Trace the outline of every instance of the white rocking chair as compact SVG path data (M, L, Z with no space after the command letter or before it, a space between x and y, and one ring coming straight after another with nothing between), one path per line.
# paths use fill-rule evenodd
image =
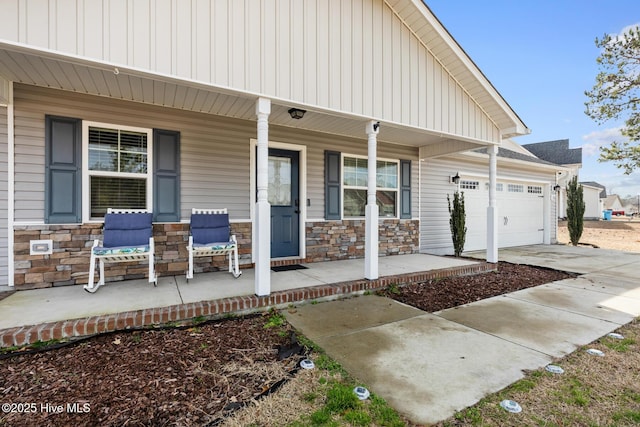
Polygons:
M186 275L187 281L193 278L194 264L194 257L228 255L229 265L229 271L237 279L242 273L239 268L238 259L238 248L236 236L231 234L228 214L226 209L201 209L193 208L190 223L190 231L189 242L187 247L189 256L188 270Z
M104 219L103 242L100 247L98 238L95 240L91 250L90 266L88 284L83 287L87 292L94 293L105 283L104 268L104 262L124 262L148 260L149 266L149 282L157 286L157 278L154 268L154 242L152 234L152 214L145 210L135 210L113 209L109 208ZM94 284L94 277L96 260L99 260L100 277L98 282Z

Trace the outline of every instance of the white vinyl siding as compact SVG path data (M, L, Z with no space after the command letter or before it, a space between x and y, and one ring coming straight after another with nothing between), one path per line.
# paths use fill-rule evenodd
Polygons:
M250 140L256 135L256 122L234 119L208 114L189 112L49 89L15 84L16 123L16 153L31 153L16 160L16 222L44 222L44 115L48 114L125 126L174 130L181 133L181 216L184 221L189 218L192 207L227 207L233 220L250 220ZM269 140L307 146L307 194L310 204L307 210L307 218L315 221L324 217L324 150L347 152L361 156L367 156L366 133L361 140L282 127L273 126L269 128ZM418 218L418 148L401 145L378 143L378 154L380 158L412 160L412 217Z
M8 285L8 213L7 209L8 203L8 156L7 129L7 109L4 107L0 107L0 286Z
M466 72L466 81L461 81L465 66L439 39L423 15L429 13L423 5L397 5L397 1L373 0L287 0L251 2L233 0L197 1L124 1L118 0L38 1L4 0L0 24L0 38L44 49L214 85L356 114L481 140L499 142L498 128L476 98L482 96L485 101L492 96L479 89L481 82ZM142 90L144 102L165 106L185 96L185 109L205 100L189 98L189 93L169 93L156 86L142 87L133 77L129 84L121 85L112 75L105 79L96 75L85 78L88 92L127 99L132 91ZM403 16L415 9L410 23ZM497 109L501 101L490 103Z

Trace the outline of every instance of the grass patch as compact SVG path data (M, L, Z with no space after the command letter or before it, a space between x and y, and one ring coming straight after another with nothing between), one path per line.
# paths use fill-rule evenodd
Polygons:
M327 400L325 406L328 411L332 413L342 413L352 409L357 409L361 404L351 387L342 383L334 383L327 393Z
M372 421L371 416L366 412L362 410L351 410L344 413L343 419L352 425L357 426L369 426Z
M630 347L636 344L635 340L629 338L625 338L621 340L611 338L607 338L603 340L603 344L608 348L615 351L623 353L629 351Z
M618 423L628 421L640 425L640 410L627 410L619 413L615 413L612 418L614 422Z
M477 426L543 426L547 427L580 425L585 426L628 427L640 425L640 370L636 367L640 366L640 317L619 330L626 339L620 340L609 337L604 337L555 362L565 370L564 374L552 374L541 368L535 371L527 372L524 378L501 391L485 397L477 404L461 411L436 426L442 427ZM521 413L515 414L509 413L499 406L500 401L505 399L516 400L523 409ZM592 347L605 350L605 357L593 357L583 350Z
M400 294L400 290L398 284L390 284L386 289L388 293L393 294Z
M403 427L405 424L400 418L396 411L392 408L381 398L373 394L370 398L371 402L369 406L369 409L374 421L378 425L388 427Z
M285 323L286 320L284 316L280 313L274 310L271 310L268 318L264 325L264 329L282 327Z

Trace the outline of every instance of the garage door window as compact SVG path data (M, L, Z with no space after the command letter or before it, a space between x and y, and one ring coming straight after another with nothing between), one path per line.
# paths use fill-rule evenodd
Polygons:
M524 191L524 186L521 184L508 184L508 192L521 193L525 192Z
M496 186L496 191L502 192L503 190L503 184L501 183L497 183Z
M528 186L528 193L531 194L542 194L542 187L540 186Z
M462 180L461 182L460 180L460 189L477 190L479 187L479 181Z

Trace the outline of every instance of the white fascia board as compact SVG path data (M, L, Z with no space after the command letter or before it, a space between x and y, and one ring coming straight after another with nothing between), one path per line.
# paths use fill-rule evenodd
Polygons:
M526 166L529 168L540 169L544 169L556 171L570 171L570 169L564 166L558 165L552 165L540 163L528 162L523 160L507 158L498 156L497 159L499 163L503 163L509 164ZM472 152L466 152L457 154L457 155L461 156L465 156L472 157L478 159L488 159L488 154Z

